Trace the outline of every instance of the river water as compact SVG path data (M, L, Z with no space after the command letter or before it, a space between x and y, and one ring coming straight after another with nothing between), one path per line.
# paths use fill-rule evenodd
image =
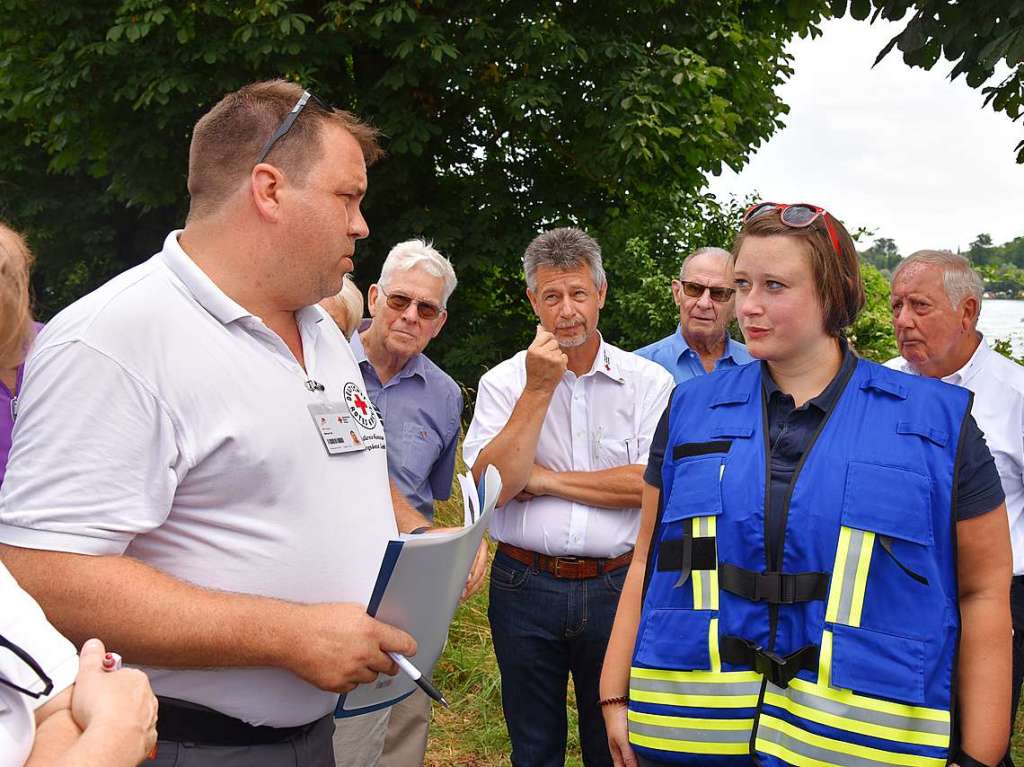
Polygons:
M1011 341L1015 356L1021 356L1024 352L1024 300L990 299L983 299L982 308L978 323L978 329L983 333L990 344L996 339L1007 339Z

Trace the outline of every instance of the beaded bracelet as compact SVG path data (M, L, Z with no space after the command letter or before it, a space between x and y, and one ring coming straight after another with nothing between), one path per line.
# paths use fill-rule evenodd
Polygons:
M600 700L598 704L602 707L612 705L628 705L629 696L623 695L624 696L613 697Z

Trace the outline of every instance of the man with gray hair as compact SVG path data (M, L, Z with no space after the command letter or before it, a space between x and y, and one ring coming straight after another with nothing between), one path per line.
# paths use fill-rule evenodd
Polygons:
M583 762L588 767L612 767L598 694L600 669L639 526L643 471L653 435L672 388L672 377L657 365L606 343L597 328L607 289L599 245L579 228L558 228L536 237L526 250L524 261L528 298L539 321L531 346L487 372L480 380L474 416L464 442L464 459L478 478L489 464L499 469L504 485L490 533L499 542L491 573L489 618L502 684L502 704L512 746L511 764L533 767L561 767L565 761L567 678L572 673L576 695Z
M696 250L683 260L679 278L672 280L673 299L679 310L679 327L671 335L637 350L637 354L659 364L671 373L677 383L720 369L745 364L753 359L742 344L728 336L727 327L735 315L729 251L715 247L704 247Z
M371 318L363 321L349 342L361 370L369 398L382 417L387 444L388 473L401 492L427 520L433 521L435 501L450 498L463 405L462 393L457 383L424 354L425 347L440 333L447 319L447 303L458 282L449 260L421 238L396 244L386 257L379 280L368 288L368 308ZM338 722L334 739L337 767L416 767L424 762L430 717L430 699L418 689L412 695L391 708ZM473 584L479 585L485 572L487 549L483 545L474 570ZM467 585L466 597L475 589Z
M1024 671L1024 368L990 349L976 328L982 302L983 282L964 257L947 251L923 250L914 253L900 263L893 273L891 302L894 328L901 355L885 364L908 373L927 376L967 388L976 394L972 411L994 458L1006 499L1014 561L1014 576L1011 588L1011 604L1014 629L1011 732ZM1013 766L1008 752L1003 764Z

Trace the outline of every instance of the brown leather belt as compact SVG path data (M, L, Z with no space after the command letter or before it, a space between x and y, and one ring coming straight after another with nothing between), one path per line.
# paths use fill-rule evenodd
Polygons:
M556 578L573 580L593 578L603 573L612 572L628 565L633 557L633 549L611 559L567 556L554 557L527 550L499 541L498 550L520 563L537 568L551 574Z

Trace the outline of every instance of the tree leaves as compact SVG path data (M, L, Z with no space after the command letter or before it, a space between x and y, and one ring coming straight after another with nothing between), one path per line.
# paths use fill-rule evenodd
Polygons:
M889 41L876 58L875 65L895 48L899 48L907 65L930 69L943 57L954 64L949 75L953 81L962 75L971 88L983 88L984 104L1017 120L1024 111L1024 4L1016 0L973 0L969 2L950 3L946 0L851 0L850 15L858 19L866 18L865 6L875 5L875 16L893 20L901 19L910 10L915 10L914 15L901 32ZM986 86L1001 64L1010 67L1010 73L1000 83ZM846 2L833 3L833 11L837 16L845 14ZM1018 163L1024 163L1024 141L1016 147Z

